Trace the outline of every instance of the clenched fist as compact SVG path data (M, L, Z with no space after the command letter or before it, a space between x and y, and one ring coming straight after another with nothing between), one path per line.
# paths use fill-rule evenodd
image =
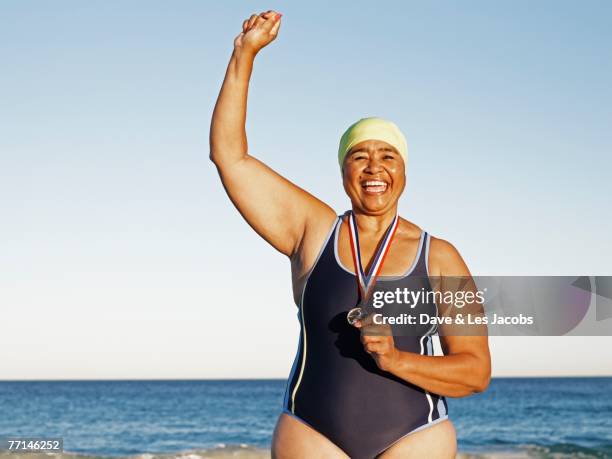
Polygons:
M276 38L280 25L281 14L270 10L258 15L254 14L248 19L243 22L242 31L234 40L234 45L235 49L248 52L254 55L258 53L262 48L266 46Z
M373 315L371 314L363 320L359 320L353 325L361 331L361 341L365 351L371 355L378 367L382 370L391 372L397 364L400 352L395 345L391 328L389 325L375 325L372 320Z

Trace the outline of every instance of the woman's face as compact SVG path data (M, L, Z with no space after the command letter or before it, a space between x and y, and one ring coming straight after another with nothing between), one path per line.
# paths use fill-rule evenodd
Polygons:
M343 186L354 207L367 214L378 215L386 213L394 207L405 187L405 165L402 157L394 147L384 141L374 140L367 140L357 144L351 148L344 159L343 168Z

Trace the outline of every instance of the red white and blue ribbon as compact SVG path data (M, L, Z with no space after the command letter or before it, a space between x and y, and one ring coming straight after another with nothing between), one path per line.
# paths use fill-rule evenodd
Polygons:
M353 261L360 295L360 304L365 304L373 290L378 275L381 270L385 258L389 250L391 243L399 222L399 217L397 213L385 233L382 241L377 250L372 261L369 273L366 274L362 264L359 242L358 231L352 210L349 214L349 231Z

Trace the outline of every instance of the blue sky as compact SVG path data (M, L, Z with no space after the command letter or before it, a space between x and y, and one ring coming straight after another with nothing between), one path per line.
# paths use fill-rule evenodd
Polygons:
M407 136L409 149L408 185L399 212L433 234L453 242L475 274L610 275L612 219L609 209L612 138L612 35L610 2L342 2L160 2L8 2L0 5L0 94L0 210L4 218L0 230L0 286L5 323L13 325L0 336L1 378L287 376L297 344L298 327L291 295L289 263L255 235L230 204L208 159L209 120L236 36L248 15L272 8L284 13L279 38L257 56L249 96L247 131L251 153L341 212L348 208L335 158L339 137L349 124L364 116L381 116L395 121ZM495 374L612 374L609 338L566 338L493 342ZM570 353L586 345L602 351L586 357Z

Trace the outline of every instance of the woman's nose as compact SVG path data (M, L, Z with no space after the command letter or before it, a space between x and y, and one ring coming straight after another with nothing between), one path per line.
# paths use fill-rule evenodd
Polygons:
M368 161L368 163L366 169L367 172L374 173L379 172L382 168L382 166L379 160L375 159L372 159Z

